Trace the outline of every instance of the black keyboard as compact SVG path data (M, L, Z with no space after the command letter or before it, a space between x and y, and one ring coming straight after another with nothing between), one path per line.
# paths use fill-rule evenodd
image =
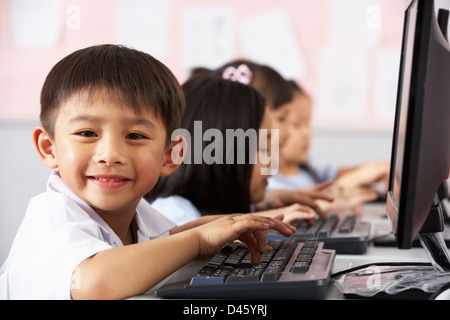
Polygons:
M272 240L267 243L274 248L263 253L259 264L251 265L250 260L250 254L245 244L238 242L230 243L219 252L191 278L190 284L180 288L174 288L157 291L155 296L166 298L223 299L325 299L335 256L335 250L324 249L322 242L309 241L300 243L288 240Z
M370 223L362 220L354 215L340 216L336 215L332 215L325 219L316 219L312 225L302 220L299 220L292 223L298 230L289 239L301 242L308 240L314 240L324 242L324 248L336 250L336 253L353 254L361 254L366 253L370 234ZM276 231L272 231L266 234L268 239L284 239L285 237Z

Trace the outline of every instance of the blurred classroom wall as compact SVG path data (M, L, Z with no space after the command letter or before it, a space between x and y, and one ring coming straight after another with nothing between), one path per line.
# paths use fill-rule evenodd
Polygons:
M12 241L31 197L44 191L50 170L38 158L31 140L31 132L38 121L40 88L50 68L63 57L75 50L95 44L114 43L126 45L148 52L166 64L182 83L192 67L202 66L214 69L229 60L240 57L247 58L272 66L287 78L297 80L314 98L313 126L314 132L311 154L312 161L318 164L355 165L368 160L388 159L390 155L391 141L405 0L150 0L0 0L0 149L2 153L0 160L0 265L6 258Z

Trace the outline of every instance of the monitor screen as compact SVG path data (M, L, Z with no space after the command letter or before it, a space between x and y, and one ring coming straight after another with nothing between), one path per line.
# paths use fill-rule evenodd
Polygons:
M408 17L405 19L404 36L404 44L402 72L401 83L398 87L402 89L398 94L400 95L398 103L400 104L399 107L397 135L395 158L393 162L395 164L394 171L395 175L391 176L392 182L392 187L393 201L398 205L400 201L400 187L402 179L402 173L405 148L406 129L411 81L412 62L414 38L417 15L417 2L414 2L406 13Z
M391 161L390 181L388 193L387 211L394 230L398 248L409 248L415 236L421 229L434 203L436 193L442 181L448 178L450 167L450 47L438 25L433 0L415 0L410 3L405 12L399 79Z

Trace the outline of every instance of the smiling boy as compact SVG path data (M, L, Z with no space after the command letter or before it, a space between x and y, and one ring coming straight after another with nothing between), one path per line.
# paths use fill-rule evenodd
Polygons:
M61 178L72 191L91 206L104 221L108 223L124 244L132 243L133 235L129 226L141 197L155 184L159 176L170 174L174 167L164 158L166 145L164 124L150 112L138 114L128 107L121 107L117 101L111 106L110 98L100 91L92 97L92 102L88 104L84 101L68 101L61 106L55 125L56 136L52 145L53 150L44 150L41 154L48 166L58 168ZM42 151L41 142L46 143L48 138L43 127L39 127L33 132L38 143L38 149ZM124 231L119 229L125 227Z
M230 215L220 218L201 218L186 225L177 226L151 207L142 197L153 188L160 176L169 175L179 167L171 158L173 148L185 142L182 137L172 142L168 137L177 127L184 111L184 97L175 77L162 63L147 54L118 45L100 45L76 51L57 63L46 78L41 94L41 123L33 132L33 140L39 156L48 167L54 169L48 181L47 192L32 198L7 260L0 270L0 299L119 299L142 293L149 289L194 258L213 254L228 242L238 239L248 244L254 262L258 262L260 253L266 250L264 231L272 227L289 236L294 230L278 220L250 215Z

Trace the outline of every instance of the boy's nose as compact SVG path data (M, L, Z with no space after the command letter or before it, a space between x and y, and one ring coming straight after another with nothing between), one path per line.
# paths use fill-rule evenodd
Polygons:
M125 161L125 153L123 145L115 139L111 138L105 138L98 143L94 161L95 160L97 163L101 163L109 165L118 164L123 164Z

